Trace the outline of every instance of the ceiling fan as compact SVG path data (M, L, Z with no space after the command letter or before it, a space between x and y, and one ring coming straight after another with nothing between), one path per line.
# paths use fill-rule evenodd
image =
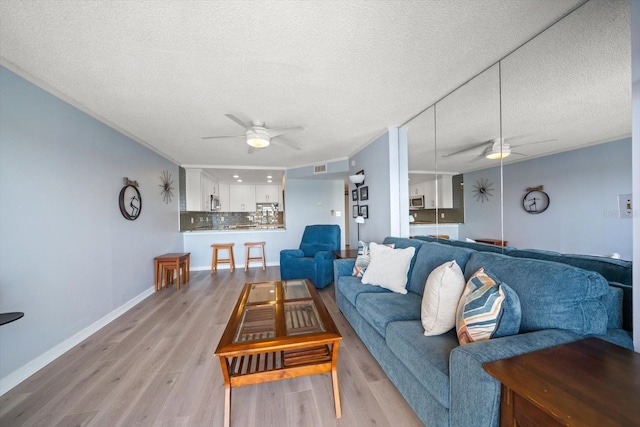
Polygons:
M483 158L494 160L504 158L512 154L523 156L527 156L527 154L511 151L512 148L527 146L547 142L555 141L557 139L552 139L517 145L511 145L503 139L501 144L500 138L496 138L483 142L453 153L443 155L443 157L448 157L452 156L474 154L478 156L471 161L474 161Z
M281 138L275 140L273 139L287 133L305 129L299 126L295 127L267 128L263 121L252 121L250 125L231 114L225 114L225 116L247 130L243 135L234 135L206 136L201 139L208 139L229 138L242 137L246 138L246 142L249 146L249 154L256 148L265 148L269 146L271 142L283 144L297 150L301 150L298 146Z

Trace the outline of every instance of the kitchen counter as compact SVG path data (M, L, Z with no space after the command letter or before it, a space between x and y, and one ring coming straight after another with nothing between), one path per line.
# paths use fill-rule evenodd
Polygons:
M205 228L205 227L192 230L186 230L182 233L208 232L231 232L254 231L271 231L284 230L284 225L231 225L229 226L224 226L221 228Z
M448 235L450 239L457 240L459 235L459 224L442 224L414 222L411 223L409 228L411 236L422 235Z

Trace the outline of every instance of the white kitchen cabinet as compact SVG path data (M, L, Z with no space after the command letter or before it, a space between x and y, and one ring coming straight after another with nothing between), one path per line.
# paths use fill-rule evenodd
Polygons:
M417 196L424 195L425 193L425 187L424 183L420 183L416 184L413 184L409 186L409 195L412 196Z
M256 212L256 185L229 185L229 203L231 212Z
M438 208L446 208L448 209L453 208L453 196L452 175L440 175L438 178Z
M424 205L425 209L434 209L436 206L436 180L431 180L433 181L428 181L424 183Z
M217 188L218 184L213 178L202 171L202 169L185 169L186 184L186 209L189 211L207 211L211 210L211 195L215 195L219 192Z
M255 185L255 193L256 203L278 203L279 198L280 186L276 185Z
M218 194L220 205L219 212L230 212L230 185L225 183L218 183Z

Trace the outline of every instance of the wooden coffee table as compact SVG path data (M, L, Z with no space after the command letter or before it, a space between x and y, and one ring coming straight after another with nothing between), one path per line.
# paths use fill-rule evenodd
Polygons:
M338 347L342 338L312 283L306 279L302 280L278 281L246 284L233 311L215 352L220 361L225 384L224 426L230 426L231 400L231 388L315 374L331 373L336 417L341 419L341 412L337 371Z

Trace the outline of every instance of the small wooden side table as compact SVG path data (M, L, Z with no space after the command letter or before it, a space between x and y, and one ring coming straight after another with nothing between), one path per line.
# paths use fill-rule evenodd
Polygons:
M475 241L479 243L491 244L492 245L505 247L508 245L508 241L505 241L497 239L491 239L479 238L481 239L476 238Z
M163 271L165 268L169 270L175 270L177 273L177 282L176 287L179 291L181 283L181 267L183 267L183 273L182 277L183 283L188 283L190 278L190 253L168 253L154 258L154 276L155 290L158 291L162 288Z
M333 251L333 253L336 257L336 258L340 259L357 258L358 254L358 249L350 249L346 250L339 250Z
M502 383L500 427L559 426L600 427L613 426L640 426L640 354L596 338L590 338L553 347L514 357L483 364L484 369Z

